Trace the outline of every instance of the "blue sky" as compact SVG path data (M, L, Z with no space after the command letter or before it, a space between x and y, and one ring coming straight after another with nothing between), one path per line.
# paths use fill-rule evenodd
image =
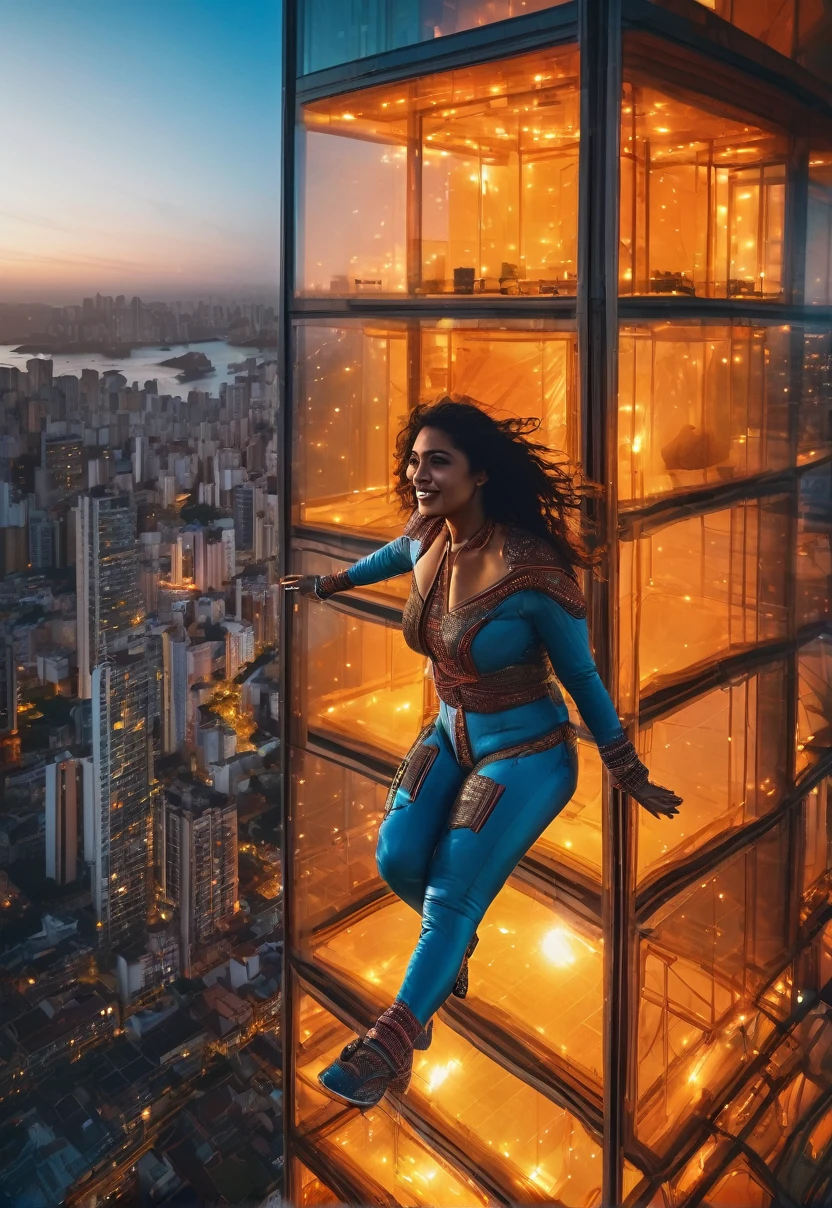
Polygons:
M4 117L0 139L0 297L69 301L92 291L184 296L189 290L253 293L275 286L277 273L281 0L0 0Z

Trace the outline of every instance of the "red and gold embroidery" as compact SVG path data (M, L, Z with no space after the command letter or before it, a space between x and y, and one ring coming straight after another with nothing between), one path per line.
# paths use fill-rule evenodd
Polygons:
M505 786L499 784L489 778L472 773L466 779L455 801L450 814L449 829L469 829L476 833L480 832L489 818L505 790Z
M434 730L434 722L422 730L399 766L391 782L387 795L383 817L386 818L390 812L394 809L397 793L407 775L412 759L423 745L425 740ZM428 748L434 750L438 755L438 748ZM424 775L426 775L429 768L425 768ZM424 777L419 782L420 788ZM435 759L435 754L431 760Z

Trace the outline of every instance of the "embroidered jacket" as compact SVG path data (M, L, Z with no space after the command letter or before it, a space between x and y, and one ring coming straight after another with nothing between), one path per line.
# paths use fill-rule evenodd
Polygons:
M320 578L315 589L322 600L339 591L378 582L413 570L420 558L433 549L432 562L442 545L441 560L423 598L414 573L403 619L403 633L408 646L430 658L437 694L448 707L457 711L457 735L465 735L465 712L493 714L548 697L563 705L557 680L567 689L598 745L599 753L619 787L635 792L648 778L647 770L637 757L598 674L590 648L583 595L573 575L560 564L550 544L518 528L508 528L501 551L506 573L496 582L451 609L449 605L449 543L444 519L424 519L415 513L402 536L340 574ZM490 522L463 547L466 553L487 546L495 532Z

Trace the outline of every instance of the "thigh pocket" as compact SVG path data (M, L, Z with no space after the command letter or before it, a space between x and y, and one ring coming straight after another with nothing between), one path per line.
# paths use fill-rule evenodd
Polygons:
M480 832L489 818L505 790L505 786L477 773L472 773L466 779L452 807L449 823L449 829L469 829L476 833Z
M384 814L385 818L393 810L408 803L396 800L400 789L408 795L410 802L415 801L434 762L439 754L439 747L425 742L426 738L434 732L434 727L430 726L423 730L416 742L400 765L392 781L387 797Z

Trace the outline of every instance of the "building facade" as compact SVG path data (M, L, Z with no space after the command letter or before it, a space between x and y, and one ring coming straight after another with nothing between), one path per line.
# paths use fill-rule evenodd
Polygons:
M179 912L179 950L182 974L190 975L200 949L205 950L238 909L237 811L235 802L201 784L173 786L165 792L164 812L165 842L165 894Z
M135 504L129 494L109 494L99 488L79 497L77 508L73 509L75 526L77 620L77 651L79 674L79 697L90 700L92 671L106 654L140 647L143 641L144 608L139 585Z
M395 431L411 406L447 394L472 396L498 413L538 419L538 438L578 463L602 491L592 510L607 549L601 575L585 582L596 662L651 776L685 798L678 821L657 821L608 783L590 736L579 721L580 784L576 796L522 861L481 924L468 997L441 1009L430 1051L417 1054L410 1092L360 1115L325 1099L315 1077L395 996L420 923L379 881L373 855L389 777L437 705L422 664L398 631L407 585L398 580L319 604L290 598L282 614L286 973L284 1003L287 1200L295 1204L368 1204L757 1205L826 1203L832 1192L832 1068L829 778L832 774L832 637L830 633L832 392L832 13L814 0L743 4L736 0L473 0L469 3L300 1L287 5L284 236L285 397L281 411L283 572L326 573L342 569L402 531L390 480Z
M90 822L87 831L93 903L100 950L108 955L141 944L146 936L151 894L151 857L150 735L148 731L148 694L147 663L144 653L120 652L97 664L92 674L92 731L91 784L86 806Z
M83 781L85 762L66 751L45 766L45 850L46 876L61 886L75 881L79 874L79 861L83 831L84 785Z

